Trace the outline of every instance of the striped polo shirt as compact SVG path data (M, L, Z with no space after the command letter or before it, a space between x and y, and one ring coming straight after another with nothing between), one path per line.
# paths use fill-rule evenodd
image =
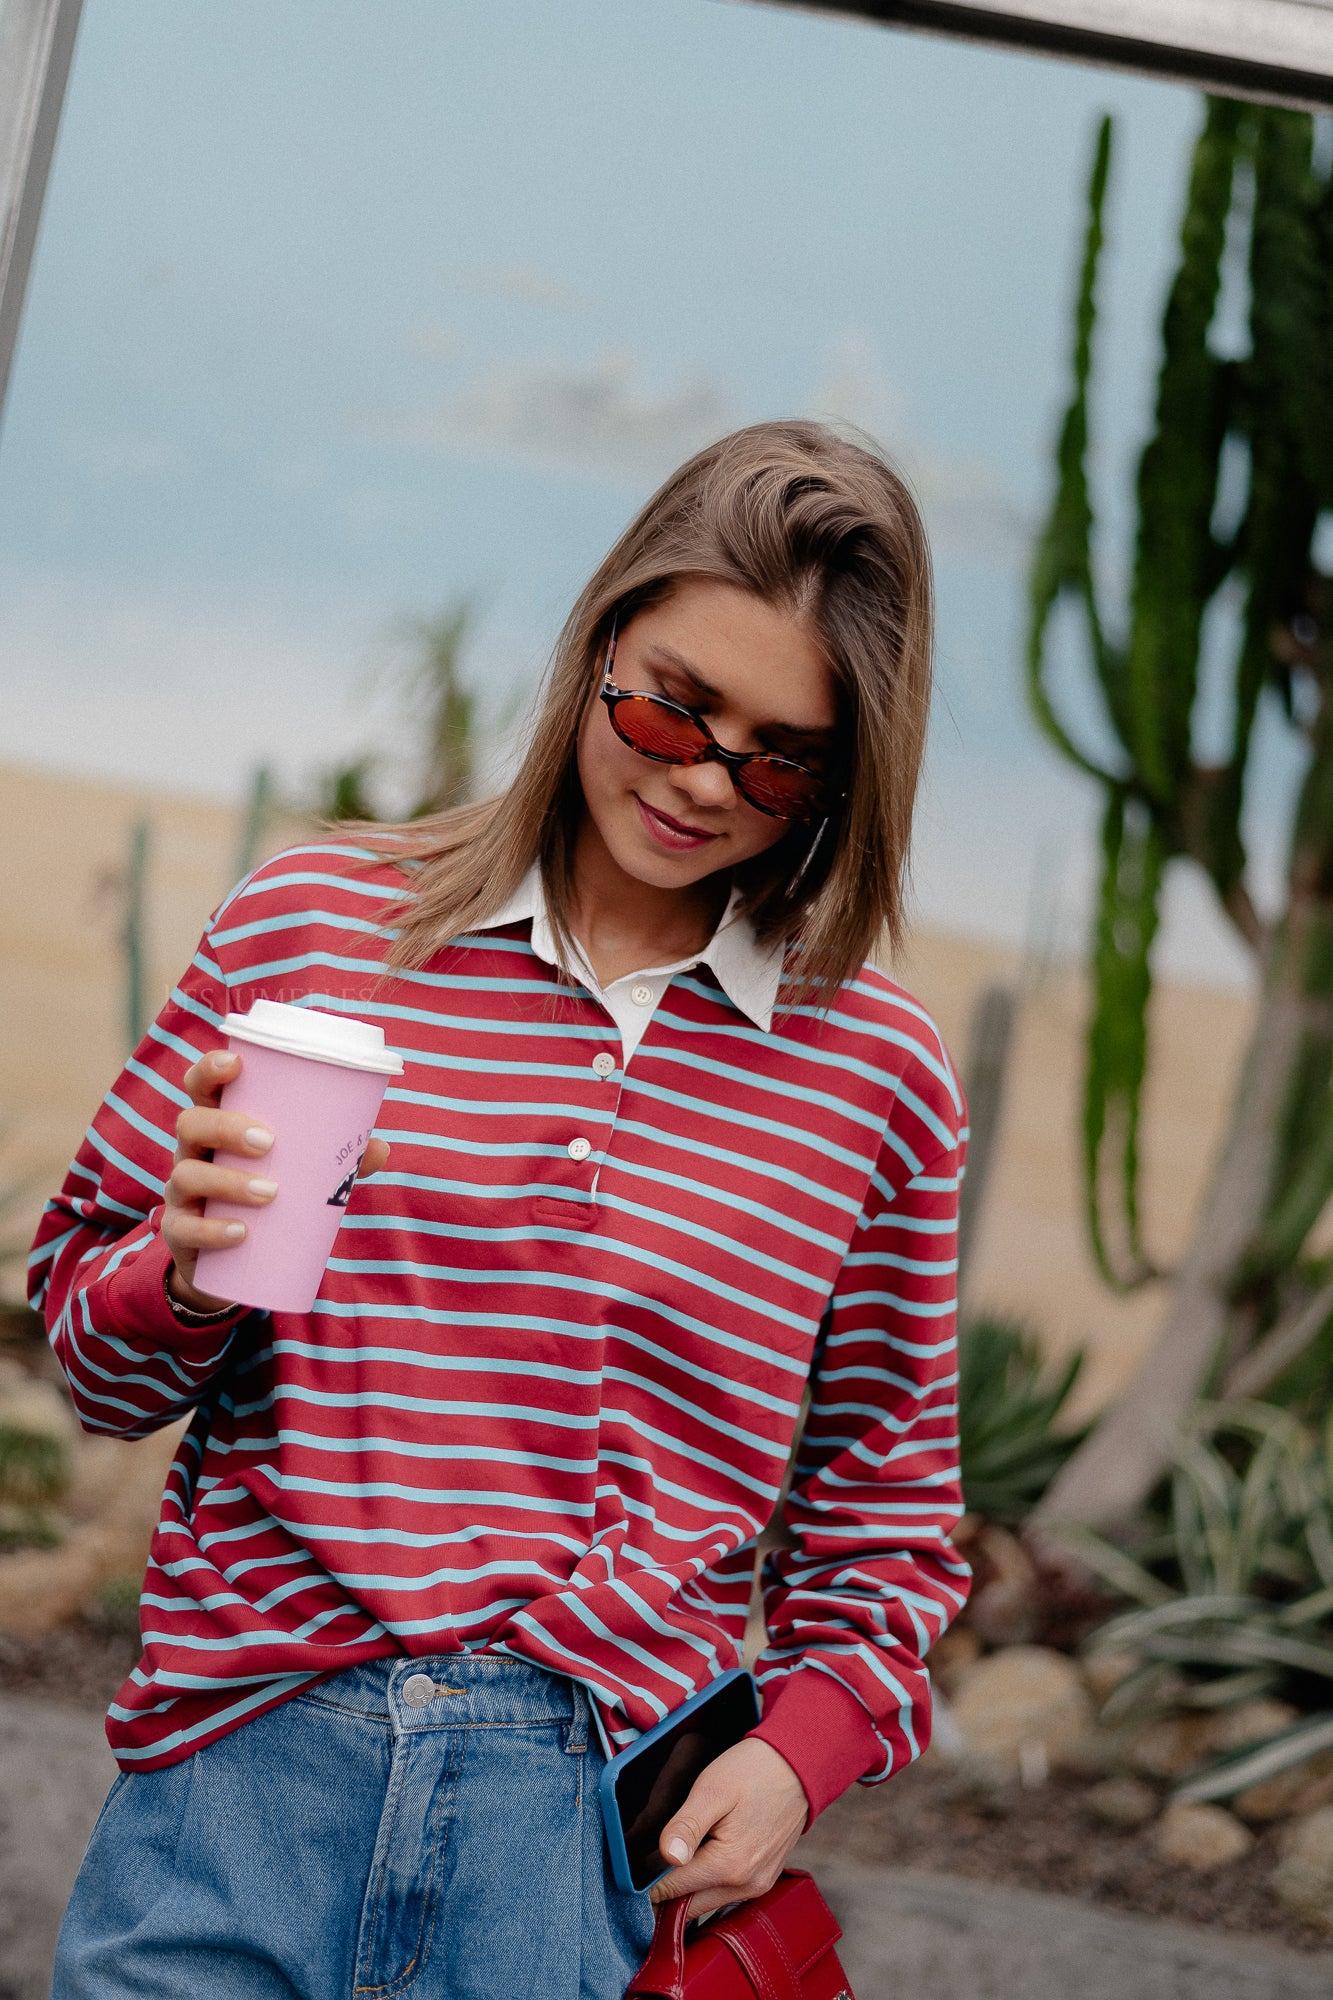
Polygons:
M589 1690L606 1747L619 1749L740 1657L758 1536L774 1512L808 1384L811 1398L785 1509L789 1543L766 1559L763 1736L793 1765L816 1812L854 1779L883 1779L922 1749L930 1729L926 1652L964 1600L968 1573L948 1539L959 1515L954 1331L956 1210L966 1137L964 1102L937 1029L916 1001L869 964L824 1009L763 1006L773 970L733 923L693 965L657 969L630 1054L607 993L560 972L538 902L446 944L421 970L386 971L394 915L412 892L398 866L336 839L289 851L259 868L214 913L190 966L101 1106L35 1242L30 1280L86 1430L134 1438L194 1412L169 1473L141 1596L142 1657L109 1709L107 1737L125 1770L169 1765L327 1676L374 1657L496 1650L577 1679ZM187 1067L223 1042L222 1017L266 997L377 1021L405 1061L376 1128L392 1147L388 1168L357 1183L310 1313L239 1311L223 1324L186 1328L168 1308L160 1217Z

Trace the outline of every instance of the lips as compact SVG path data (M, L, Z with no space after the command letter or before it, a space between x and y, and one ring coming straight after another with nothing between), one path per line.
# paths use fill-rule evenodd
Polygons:
M678 852L697 849L716 839L717 835L706 830L690 826L655 808L649 806L635 793L635 802L645 829L657 844Z

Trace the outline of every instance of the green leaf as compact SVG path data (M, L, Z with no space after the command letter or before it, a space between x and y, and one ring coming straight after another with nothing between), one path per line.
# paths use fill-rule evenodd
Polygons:
M1218 297L1237 157L1247 108L1233 100L1212 98L1196 145L1181 235L1181 257L1165 306L1155 428L1139 464L1138 525L1127 663L1130 710L1129 748L1137 774L1151 796L1163 804L1170 802L1190 764L1190 731L1204 609L1216 575L1211 528L1226 421L1223 371L1207 345Z
M1150 955L1157 928L1165 852L1158 824L1144 804L1115 787L1108 796L1102 831L1103 866L1093 945L1093 1012L1089 1030L1083 1125L1087 1218L1093 1250L1102 1273L1117 1290L1129 1291L1155 1275L1142 1247L1138 1200L1138 1139L1141 1098L1148 1057L1147 1007L1151 989ZM1107 1210L1111 1210L1123 1242L1115 1252L1110 1248Z
M1202 1803L1233 1796L1308 1760L1321 1752L1333 1748L1333 1714L1323 1713L1312 1717L1256 1747L1218 1761L1177 1788L1172 1795L1172 1803Z
M1088 219L1076 302L1072 395L1062 423L1057 450L1056 492L1033 558L1029 591L1028 690L1030 705L1040 727L1065 757L1104 782L1118 782L1094 757L1078 746L1056 711L1047 686L1046 634L1057 603L1067 595L1081 608L1094 670L1105 695L1113 728L1123 704L1115 697L1123 675L1106 639L1093 580L1091 552L1093 517L1087 477L1088 427L1088 388L1096 313L1096 286L1103 240L1103 213L1111 158L1113 127L1109 115L1099 125L1088 191Z

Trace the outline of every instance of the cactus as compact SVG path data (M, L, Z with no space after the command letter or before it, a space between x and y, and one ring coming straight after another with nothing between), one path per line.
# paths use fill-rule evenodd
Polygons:
M461 600L435 619L419 621L411 630L422 651L411 677L415 697L422 704L425 742L425 754L418 801L410 816L419 817L465 803L473 796L476 774L476 692L465 685L460 672L461 657L475 609L469 600Z
M275 805L274 775L271 766L261 765L253 772L243 820L233 880L242 880L252 872L259 858L260 851Z
M1333 587L1313 559L1317 519L1333 502L1333 173L1317 159L1308 115L1210 99L1195 147L1176 270L1165 309L1155 421L1138 467L1136 539L1129 602L1109 614L1096 580L1087 463L1096 294L1113 137L1109 119L1096 135L1075 318L1072 393L1059 436L1054 500L1032 564L1028 684L1032 714L1058 751L1102 787L1102 878L1090 955L1093 991L1083 1110L1086 1209L1092 1251L1107 1282L1126 1291L1159 1274L1139 1214L1139 1110L1148 1064L1152 949L1167 870L1200 869L1262 975L1261 1011L1189 1250L1173 1274L1160 1338L1140 1377L1058 1478L1045 1503L1051 1515L1098 1522L1132 1511L1165 1467L1170 1437L1195 1394L1262 1352L1288 1353L1294 1323L1318 1333L1329 1315L1311 1311L1333 1272L1306 1244L1333 1182L1333 802ZM1259 701L1267 690L1309 753L1294 805L1284 909L1265 920L1248 892L1243 814ZM1080 612L1085 658L1115 750L1105 758L1078 740L1050 688L1048 626L1060 602ZM1231 744L1221 762L1205 762L1194 744L1206 617L1222 591L1241 607L1226 675ZM1231 257L1247 255L1249 355L1237 360L1215 353L1209 337Z
M127 865L124 880L124 909L121 933L124 974L125 1022L129 1048L136 1047L146 1031L151 1016L146 1001L146 890L149 843L149 823L139 818L131 827Z

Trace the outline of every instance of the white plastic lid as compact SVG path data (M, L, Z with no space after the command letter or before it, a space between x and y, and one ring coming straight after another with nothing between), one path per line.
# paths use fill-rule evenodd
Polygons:
M384 1032L378 1025L314 1009L258 998L247 1014L227 1013L223 1027L228 1037L312 1060L389 1075L400 1075L404 1070L403 1058L385 1046Z

